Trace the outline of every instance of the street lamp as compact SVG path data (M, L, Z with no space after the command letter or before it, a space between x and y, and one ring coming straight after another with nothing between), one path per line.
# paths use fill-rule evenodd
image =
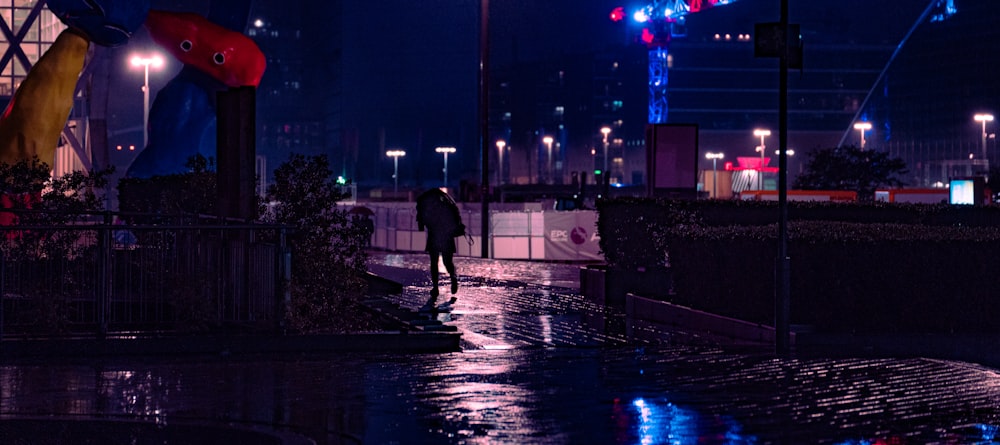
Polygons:
M994 116L991 114L974 114L974 120L982 123L982 148L983 160L987 159L987 148L986 146L987 140L986 123L994 120Z
M499 155L498 158L498 163L497 184L502 186L503 172L503 154L506 143L503 139L498 139L496 142L496 147L497 145Z
M872 124L869 122L859 122L854 124L853 128L860 131L860 149L864 151L865 145L865 131L872 129Z
M609 176L608 167L608 149L609 145L608 138L611 131L611 127L602 127L600 130L603 136L603 163L602 178L606 184Z
M713 166L713 187L712 198L717 198L717 160L725 158L723 153L717 153L709 152L705 155L707 159L712 160Z
M436 147L435 151L444 155L444 166L443 170L444 176L444 187L448 187L448 155L456 152L456 147Z
M759 190L763 190L763 174L765 151L766 150L765 139L766 137L771 135L771 131L767 129L756 129L752 132L754 136L760 137L760 146L755 149L761 153L761 160L759 168L758 173Z
M549 136L544 136L543 141L547 147L547 183L553 183L552 158L552 145L554 141L553 137Z
M131 58L130 62L133 67L143 67L144 71L144 82L142 88L144 101L143 106L143 147L146 147L148 143L148 126L149 104L149 70L151 65L154 68L161 68L164 64L164 59L160 56L155 54L150 57L143 57L136 55Z
M386 155L393 158L394 162L394 172L393 176L394 182L394 197L398 192L398 158L406 155L405 151L401 150L386 150Z

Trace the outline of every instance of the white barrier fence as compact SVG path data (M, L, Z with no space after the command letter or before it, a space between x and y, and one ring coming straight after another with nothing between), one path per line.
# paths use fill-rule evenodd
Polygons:
M599 248L596 222L597 216L595 211L584 211L499 210L490 212L488 241L490 258L559 261L604 261ZM372 210L375 228L372 238L372 247L390 251L417 252L425 251L426 233L417 229L415 203L367 203L363 205ZM481 256L482 226L480 209L461 206L461 217L472 240L471 244L464 238L456 238L457 256Z

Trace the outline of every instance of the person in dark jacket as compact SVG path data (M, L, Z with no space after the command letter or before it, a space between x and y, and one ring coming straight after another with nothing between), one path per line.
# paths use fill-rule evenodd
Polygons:
M461 220L457 204L446 192L436 188L428 190L416 198L418 230L427 230L427 241L425 250L430 254L430 271L432 283L431 296L422 309L433 309L439 294L439 260L443 263L450 277L451 294L456 294L458 290L458 279L453 259L456 250L455 237L465 236L465 227ZM439 310L449 310L457 299L453 297L447 302L436 308Z

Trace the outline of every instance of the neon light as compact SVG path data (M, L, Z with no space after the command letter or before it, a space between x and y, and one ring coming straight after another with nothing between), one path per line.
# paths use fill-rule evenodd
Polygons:
M666 48L654 48L650 50L648 57L649 69L649 78L648 90L650 99L648 113L648 123L663 123L667 122L668 110L668 54Z
M624 8L620 6L614 9L610 14L610 19L615 22L619 22L625 19L625 15Z
M640 37L643 42L648 45L652 43L655 39L655 35L647 28L643 28L641 37Z

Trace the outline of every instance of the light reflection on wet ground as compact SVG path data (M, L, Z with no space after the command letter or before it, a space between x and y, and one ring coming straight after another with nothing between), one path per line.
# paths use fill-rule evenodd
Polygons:
M569 292L577 266L517 263L465 260L458 308L450 321L469 337L461 353L415 355L359 354L286 358L246 357L144 361L116 359L70 363L24 363L0 365L0 414L41 416L58 415L148 419L163 424L192 420L240 426L278 427L313 437L319 444L497 444L859 444L991 443L1000 421L1000 374L996 370L966 363L914 358L777 358L764 352L732 351L696 342L635 340L610 327L614 315ZM384 257L382 265L403 268L395 272L407 286L400 304L419 304L429 288L421 256ZM532 282L538 274L568 286L548 287ZM542 275L539 268L557 266Z
M98 362L64 365L44 364L0 367L4 414L134 416L163 423L196 420L244 426L276 425L317 438L320 443L525 443L548 444L593 443L639 444L654 443L694 444L699 443L872 443L984 443L983 430L999 423L997 408L1000 404L1000 378L994 370L964 364L921 359L811 360L780 360L765 356L730 355L718 352L647 348L478 350L442 355L355 355L330 358L306 357L292 361L258 360L174 361L143 364Z

